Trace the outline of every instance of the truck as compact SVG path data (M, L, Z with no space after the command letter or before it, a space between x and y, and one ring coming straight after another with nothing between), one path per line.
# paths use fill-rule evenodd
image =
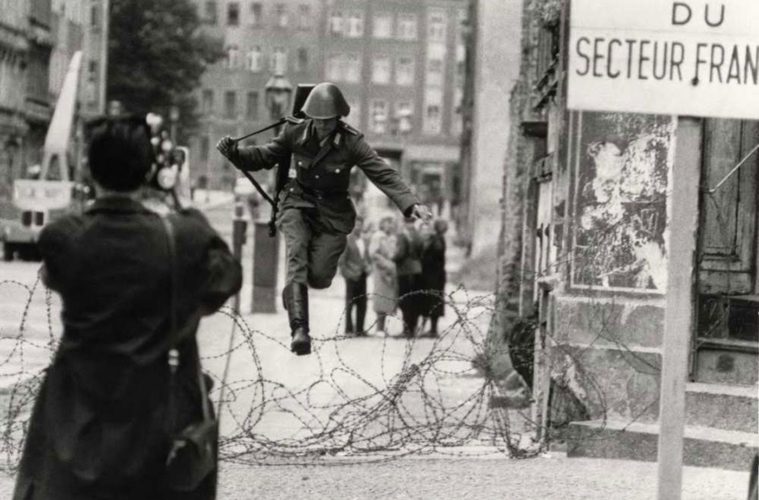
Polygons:
M77 97L82 58L82 54L79 50L72 56L45 139L41 164L26 169L13 181L10 191L11 200L2 200L6 204L10 202L9 209L3 211L4 218L0 219L0 235L2 239L4 260L9 261L17 255L24 259L36 257L36 242L41 229L50 221L66 211L81 209L86 199L87 188L78 182L77 161L72 139L74 134Z
M83 211L94 195L93 187L86 182L81 160L82 134L77 134L77 106L82 58L82 52L75 52L70 62L43 145L42 163L29 168L13 181L10 190L10 200L0 200L0 239L2 243L4 261L11 261L17 256L23 259L38 259L37 242L40 233L45 225L66 213ZM168 144L169 150L157 151L156 157L158 162L154 171L155 185L170 185L162 191L158 189L146 189L145 204L148 208L161 212L168 211L172 204L187 205L190 198L189 148L158 141L157 150L164 144Z

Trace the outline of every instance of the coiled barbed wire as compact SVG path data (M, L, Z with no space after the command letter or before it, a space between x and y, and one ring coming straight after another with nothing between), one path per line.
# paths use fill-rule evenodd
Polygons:
M203 362L216 382L211 394L221 416L220 457L222 461L262 465L313 465L334 457L330 464L342 465L393 460L407 455L439 454L462 455L464 446L468 457L492 453L494 449L514 459L534 456L542 451L541 444L532 439L539 424L531 421L529 409L509 410L490 403L507 392L503 374L491 368L493 358L505 354L488 346L488 332L495 302L493 295L470 295L462 287L447 295L422 290L409 295L433 294L443 304L450 320L435 338L372 337L365 340L339 334L342 316L330 335L316 335L311 358L292 363L294 367L317 366L317 373L307 372L295 382L271 371L261 351L291 359L288 334L278 335L250 326L248 319L225 306L218 314L236 338L224 352L204 352ZM0 281L0 291L26 294L18 327L0 331L0 366L2 429L0 440L1 468L12 471L16 467L27 429L29 417L45 368L40 362L41 351L51 360L60 330L52 305L54 295L37 280L31 285L9 280ZM379 363L379 371L355 367L364 363L351 352L357 343L371 344L373 360ZM29 334L30 317L43 314L47 330L43 338ZM235 364L230 377L224 382L216 366L231 356ZM597 399L603 399L597 384L590 381L586 385L598 391ZM27 351L36 350L33 362L27 359ZM44 311L36 311L40 294ZM224 400L217 401L223 385ZM531 352L532 344L519 347Z

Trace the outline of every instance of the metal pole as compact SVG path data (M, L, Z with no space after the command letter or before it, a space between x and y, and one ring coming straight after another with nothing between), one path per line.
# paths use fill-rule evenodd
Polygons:
M268 221L254 221L254 248L254 253L252 275L253 290L252 295L252 313L276 313L276 291L278 276L279 232L273 237L269 237L269 230Z
M206 160L206 174L205 197L205 202L207 205L210 201L210 195L211 173L211 159L212 155L210 154L211 142L212 142L211 133L212 128L211 125L211 118L207 116L208 124L208 135L207 135L209 142L209 154Z
M106 106L107 73L108 61L108 45L109 35L110 13L110 0L103 0L102 5L102 13L103 17L102 24L102 35L100 41L100 56L101 62L100 67L98 97L98 111L101 115L105 112Z
M658 447L658 500L677 500L681 499L685 409L685 397L691 336L693 331L693 302L697 227L702 136L701 122L698 118L680 117L677 127L674 164L671 176L672 196L669 202L672 209L668 251L668 276L663 340Z
M233 239L233 256L242 264L242 251L246 238L247 222L244 217L245 206L239 201L235 203L234 209L233 230L232 241ZM235 314L240 314L240 291L234 296L233 309Z

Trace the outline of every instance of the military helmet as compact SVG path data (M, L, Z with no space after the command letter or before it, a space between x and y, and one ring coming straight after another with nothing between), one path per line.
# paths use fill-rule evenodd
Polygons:
M346 116L350 113L350 108L339 88L333 83L326 82L316 85L310 92L303 106L302 110L308 117L316 119L327 119Z

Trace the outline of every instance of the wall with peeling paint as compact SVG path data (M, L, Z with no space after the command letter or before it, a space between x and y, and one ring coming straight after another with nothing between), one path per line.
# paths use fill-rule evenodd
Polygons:
M571 128L571 138L564 136L570 146L564 160L570 181L566 184L569 207L566 226L565 259L562 285L553 298L554 323L551 334L557 346L552 352L551 374L554 380L564 385L580 398L592 419L609 418L627 421L655 421L658 413L660 355L664 328L664 298L667 276L667 205L668 183L672 169L676 122L670 117L628 114L578 113Z

